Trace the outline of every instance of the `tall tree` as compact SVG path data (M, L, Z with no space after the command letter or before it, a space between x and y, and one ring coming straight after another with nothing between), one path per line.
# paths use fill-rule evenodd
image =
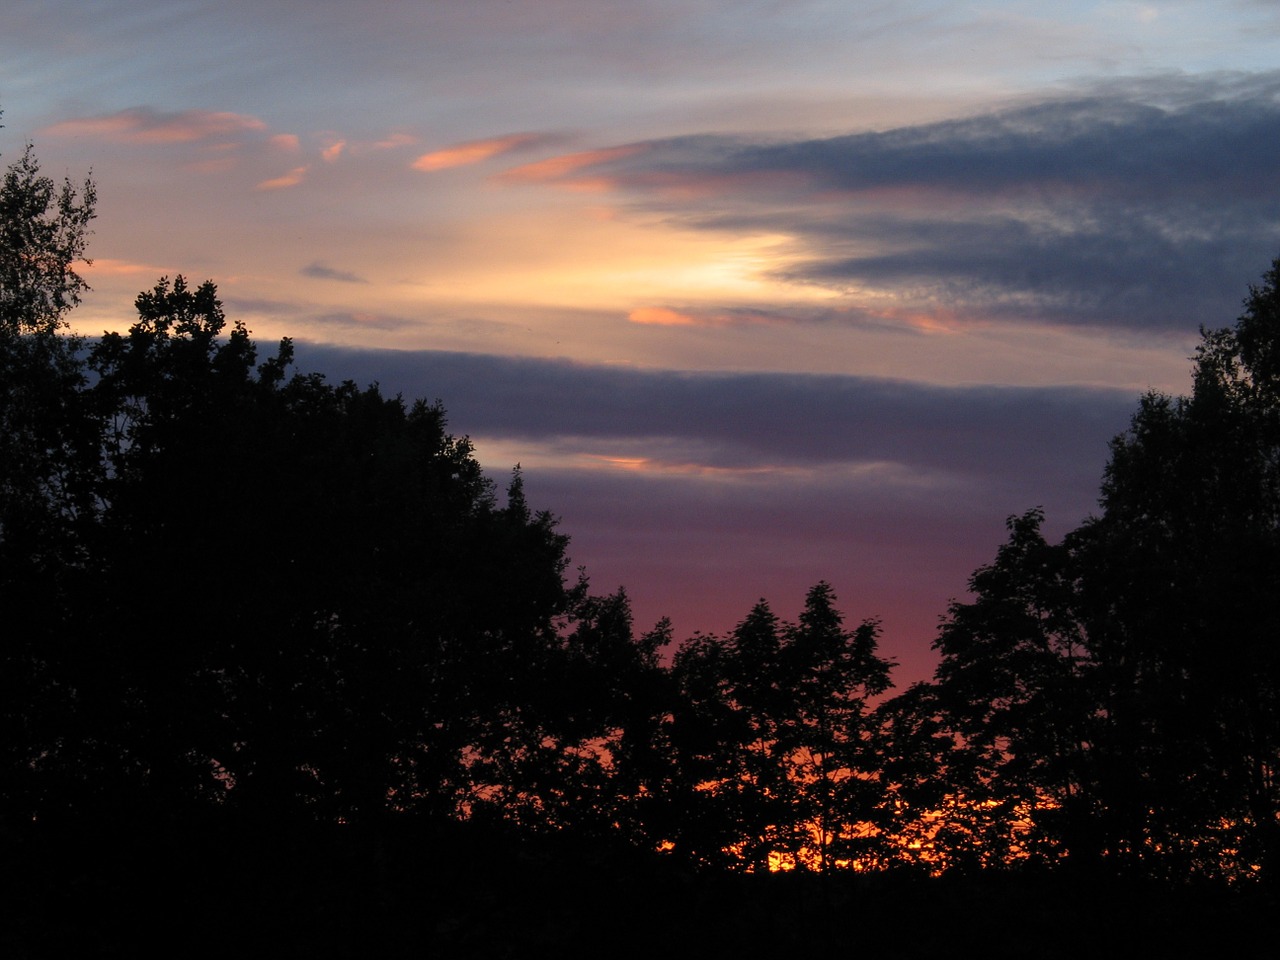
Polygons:
M889 688L891 663L877 655L878 623L870 619L848 632L829 583L821 582L809 591L798 623L783 624L762 599L728 638L697 636L682 646L673 665L682 694L673 733L687 790L692 790L704 819L718 823L719 830L703 830L701 859L712 862L716 845L738 865L755 870L767 869L776 857L792 864L823 870L861 855L872 813L882 791L874 767L872 700Z
M788 756L788 774L798 786L796 805L813 834L817 870L826 871L838 860L855 859L868 836L865 830L882 788L875 774L871 701L890 688L892 663L878 655L879 622L865 619L852 631L846 630L831 587L825 580L809 590L798 623L789 629L783 659L786 680L791 691L789 714L779 731L779 741Z
M727 637L699 634L682 644L671 666L680 695L673 716L671 740L678 761L683 829L679 841L701 862L759 871L768 871L771 855L795 847L795 814L791 783L778 739L780 727L789 715L787 679L782 671L783 623L762 598Z
M65 315L87 287L79 272L96 203L95 185L88 179L78 191L66 180L60 187L42 173L29 143L18 161L7 168L0 183L0 585L0 789L0 797L14 802L0 809L0 822L8 811L21 823L47 786L38 771L71 705L50 664L54 650L66 635L65 616L89 573L85 558L87 533L99 506L95 493L99 465L96 424L84 401L84 380L75 340L66 336Z
M940 714L954 742L945 757L946 796L934 846L950 862L994 865L1031 856L1051 862L1064 855L1084 860L1097 852L1091 825L1096 815L1091 749L1095 745L1101 709L1095 697L1093 660L1084 623L1080 620L1076 560L1070 542L1050 545L1040 533L1044 515L1038 508L1008 520L1009 537L992 563L977 569L968 583L973 600L952 603L933 646L941 655L929 701Z
M1280 472L1280 387L1275 360L1280 354L1280 263L1278 259L1250 295L1234 328L1204 331L1196 356L1192 393L1185 397L1145 395L1128 431L1114 440L1102 488L1102 515L1082 530L1089 561L1084 567L1084 591L1091 604L1091 642L1106 679L1105 702L1112 739L1108 746L1115 790L1107 801L1133 854L1169 871L1263 868L1272 875L1280 871L1280 650ZM1140 846L1137 835L1154 838Z
M1157 876L1275 876L1280 869L1280 646L1280 415L1280 259L1250 293L1235 328L1203 331L1190 396L1145 395L1126 432L1114 439L1102 486L1101 512L1054 546L1043 541L1038 510L1010 521L1010 541L972 579L973 601L953 604L936 644L942 655L932 698L955 736L956 756L969 756L968 776L952 785L985 800L997 826L1021 809L1029 814L1016 828L1023 854L1031 840L1042 839L1041 855Z

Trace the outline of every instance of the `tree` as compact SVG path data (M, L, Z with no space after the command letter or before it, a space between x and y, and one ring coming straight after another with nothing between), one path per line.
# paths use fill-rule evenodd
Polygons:
M227 323L212 283L191 287L180 276L138 296L139 319L127 334L106 334L87 355L94 382L79 383L80 430L93 431L95 513L84 524L75 559L63 557L53 574L75 584L62 595L61 614L14 654L43 678L12 719L40 735L5 739L24 746L13 767L32 770L40 790L6 797L20 819L58 807L93 815L184 816L198 809L232 809L260 824L302 820L374 824L400 811L459 818L482 787L475 760L497 741L528 738L522 708L537 701L534 677L562 643L556 628L571 599L563 580L565 540L548 514L529 511L517 473L502 506L465 439L448 434L443 408L309 375L287 376L289 341L262 363L244 325ZM27 602L17 594L33 558L9 538L0 595L9 609Z
M87 287L75 266L82 258L97 199L93 182L87 179L79 192L66 180L60 188L42 174L30 143L19 160L7 168L0 184L0 582L7 587L0 595L5 638L0 649L0 795L22 798L21 809L36 803L41 790L33 769L34 745L48 743L68 707L48 662L48 651L83 577L87 530L98 508L94 489L99 465L93 419L84 402L84 380L75 340L65 335L65 315Z
M970 602L952 602L933 647L942 655L927 702L938 712L952 741L938 773L948 795L936 798L943 815L933 840L939 856L955 864L997 865L1031 857L1050 863L1066 855L1083 861L1098 852L1091 825L1097 816L1092 750L1096 742L1100 710L1093 688L1095 667L1078 607L1076 560L1071 541L1050 545L1041 533L1044 514L1037 509L1007 520L1009 536L992 563L978 569L969 580Z
M84 258L89 223L95 215L96 190L92 180L86 180L79 194L67 179L60 188L42 173L29 143L20 159L6 169L0 185L0 541L16 539L43 540L51 552L66 543L68 523L90 506L81 487L85 456L83 431L75 430L81 373L76 357L77 341L65 336L65 313L78 303L87 285L74 267Z
M55 331L63 326L65 314L78 303L87 285L74 266L84 259L89 223L95 216L97 186L87 178L78 192L67 178L60 187L51 179L42 175L31 144L27 144L21 158L6 169L0 188L0 328L25 333Z
M817 870L826 871L838 860L855 860L868 836L858 824L866 822L879 799L880 785L874 773L870 700L889 690L892 663L877 655L879 622L865 619L854 631L846 631L830 585L824 581L810 589L797 624L788 630L783 659L786 680L791 692L787 716L779 733L779 742L788 757L788 775L798 786L797 807L813 831Z
M1247 299L1235 328L1202 331L1190 396L1173 398L1153 393L1144 397L1128 431L1114 440L1102 487L1102 514L1081 531L1088 558L1082 589L1090 604L1091 643L1103 672L1114 790L1108 801L1121 822L1127 848L1154 870L1250 873L1255 867L1273 876L1280 868L1280 650L1274 640L1280 632L1280 394L1276 360L1280 353L1280 263L1278 259Z
M1280 868L1280 657L1280 449L1280 264L1278 259L1245 302L1245 311L1233 329L1202 330L1190 396L1144 395L1127 431L1113 440L1102 484L1101 511L1055 545L1044 542L1038 510L1010 520L1010 541L972 579L973 601L953 604L936 643L943 656L935 678L934 699L956 742L953 757L970 756L969 777L953 786L981 797L994 814L1010 802L1031 814L1020 829L1020 847L1040 837L1042 859L1070 858L1119 871L1166 877L1275 875Z
M869 619L847 632L829 583L821 582L809 591L798 624L782 624L762 599L727 638L697 636L684 644L672 664L681 696L673 720L672 741L678 760L687 808L699 811L697 822L716 825L699 832L696 857L707 863L729 854L729 861L753 870L767 870L776 859L822 871L865 854L866 824L882 790L872 767L874 733L870 700L888 690L891 663L877 656L878 622Z
M699 862L763 872L770 868L770 856L795 847L792 784L777 740L788 698L781 662L783 624L762 598L727 637L698 634L682 644L671 667L680 696L673 712L670 737L677 762L681 830L673 837L677 846Z

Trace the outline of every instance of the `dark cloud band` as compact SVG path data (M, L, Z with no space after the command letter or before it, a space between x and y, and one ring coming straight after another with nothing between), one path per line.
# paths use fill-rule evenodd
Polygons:
M758 143L721 136L683 137L634 145L572 175L607 179L617 189L698 229L779 234L795 238L795 258L774 276L842 290L854 298L867 289L924 313L944 309L962 319L1176 330L1231 321L1244 286L1280 249L1280 165L1274 161L1280 137L1280 73L1222 78L1170 78L1108 87L970 119L827 138Z
M1124 427L1136 401L1129 391L1058 387L949 387L860 377L759 373L698 373L640 370L533 359L440 352L363 351L306 344L298 349L301 363L340 377L381 382L386 389L445 401L454 428L463 433L555 445L558 450L644 450L647 456L728 469L788 466L816 468L842 464L893 463L912 469L975 478L1034 474L1051 483L1055 475L1098 477L1109 438Z

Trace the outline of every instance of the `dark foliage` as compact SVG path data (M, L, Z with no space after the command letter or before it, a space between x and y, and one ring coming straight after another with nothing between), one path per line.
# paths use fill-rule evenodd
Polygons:
M1114 440L1102 487L1101 512L1055 545L1043 540L1038 510L1010 520L1010 539L969 582L975 599L953 604L935 645L943 657L930 696L951 745L938 756L936 775L947 779L963 807L982 813L966 828L982 849L1092 870L1182 880L1192 876L1274 879L1280 866L1280 647L1280 391L1273 362L1280 339L1280 259L1245 301L1246 310L1234 328L1202 332L1191 396L1145 395L1128 431ZM991 844L1004 837L1008 851Z

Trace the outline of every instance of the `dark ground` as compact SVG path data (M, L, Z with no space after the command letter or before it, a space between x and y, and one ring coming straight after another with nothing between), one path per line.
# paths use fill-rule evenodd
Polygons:
M1174 887L1010 873L929 879L904 874L729 876L693 872L667 860L583 845L520 843L455 829L377 842L353 831L299 832L246 839L224 828L206 830L197 842L185 831L70 830L3 843L0 954L15 960L73 957L133 957L152 952L165 957L629 957L785 956L929 958L976 955L988 960L1020 957L1247 956L1274 939L1280 897L1261 888Z

